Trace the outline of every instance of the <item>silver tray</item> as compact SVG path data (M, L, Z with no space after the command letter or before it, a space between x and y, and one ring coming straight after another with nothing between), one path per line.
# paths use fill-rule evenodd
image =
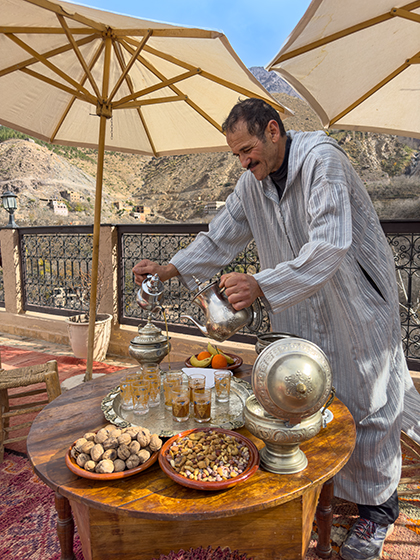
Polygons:
M102 400L101 408L107 421L119 427L140 426L147 428L153 433L157 433L161 437L171 437L182 431L199 427L217 427L234 430L244 426L243 411L246 399L253 393L250 383L232 376L230 400L226 403L220 403L215 400L214 387L212 391L212 416L210 422L204 424L196 423L193 417L184 422L178 422L173 419L171 410L165 408L163 390L161 394L161 404L157 407L151 408L147 414L143 415L136 414L132 411L121 410L120 393L119 385Z

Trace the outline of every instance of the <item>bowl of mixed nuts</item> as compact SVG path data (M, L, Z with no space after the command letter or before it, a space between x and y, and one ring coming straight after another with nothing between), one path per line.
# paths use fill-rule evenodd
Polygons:
M257 447L246 437L236 432L214 427L187 430L171 438L162 446L159 456L159 464L166 475L181 485L199 490L209 490L214 491L228 489L246 480L256 472L259 466L259 453Z
M65 457L67 467L75 474L81 477L93 480L113 480L128 477L146 470L157 461L159 452L163 441L155 434L151 434L147 428L133 426L120 429L110 423L96 432L88 432L73 443Z

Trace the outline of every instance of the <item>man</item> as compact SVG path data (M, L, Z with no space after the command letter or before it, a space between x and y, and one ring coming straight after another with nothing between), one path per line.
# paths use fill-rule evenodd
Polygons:
M195 289L194 275L204 282L230 262L254 237L262 270L254 275L231 273L222 275L220 283L234 308L238 310L248 306L259 296L269 311L272 330L292 332L321 346L330 361L337 395L351 411L357 426L357 444L349 462L335 478L335 495L358 504L360 517L341 547L341 555L346 560L371 560L380 558L384 541L398 515L398 499L396 491L401 467L400 433L403 423L405 391L411 400L410 410L420 410L420 397L412 384L402 349L397 290L393 257L367 192L342 149L323 132L286 132L275 109L261 100L250 99L237 103L224 124L228 144L247 172L242 175L223 209L211 222L208 233L200 233L190 246L176 254L168 265L160 265L144 259L132 269L139 284L147 274L157 273L163 281L178 275L187 287ZM416 414L407 412L404 428L416 424Z

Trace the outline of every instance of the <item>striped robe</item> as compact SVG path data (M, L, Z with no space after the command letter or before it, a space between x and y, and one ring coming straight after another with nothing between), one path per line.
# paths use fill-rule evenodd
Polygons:
M356 448L347 464L335 478L336 496L361 504L380 505L388 499L398 484L401 469L400 432L403 423L405 390L410 399L410 409L404 417L406 431L417 422L420 398L412 384L402 349L397 285L392 254L367 192L342 149L323 132L291 132L292 140L285 191L280 202L275 186L269 177L260 182L248 171L241 176L234 191L227 199L225 208L212 220L208 233L200 233L191 245L177 254L172 260L187 288L196 289L192 274L204 282L230 262L254 237L262 269L255 277L264 294L264 303L269 312L272 330L290 332L315 343L326 353L331 365L337 396L351 411L357 426Z

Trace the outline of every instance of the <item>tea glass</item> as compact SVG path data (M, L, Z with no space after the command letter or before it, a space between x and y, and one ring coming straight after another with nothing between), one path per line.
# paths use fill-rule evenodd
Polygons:
M216 401L221 402L229 402L231 382L232 372L228 370L220 370L214 373L215 391Z
M121 395L120 393L121 404L121 408L125 410L133 410L134 406L133 396L132 389L132 383L139 379L139 372L135 372L135 373L127 375L120 383L120 387Z
M189 395L189 389L185 386L181 386L180 390L176 389L172 389L172 409L173 419L178 422L183 422L189 419L189 406L190 402Z
M189 390L190 402L193 403L193 390L197 390L201 391L205 389L206 377L204 374L194 373L188 375L188 384Z
M160 371L157 366L155 371L153 368L146 367L143 371L143 379L144 379L150 382L149 407L156 407L160 405L161 379Z
M149 412L149 399L150 385L150 381L143 379L135 381L132 382L132 387L134 406L134 413L144 415Z
M177 372L173 371L167 373L163 379L164 398L165 404L165 408L172 409L172 390L181 389L182 382L183 376L182 372Z
M199 389L193 391L194 413L194 418L196 422L202 423L209 422L211 418L211 389Z

